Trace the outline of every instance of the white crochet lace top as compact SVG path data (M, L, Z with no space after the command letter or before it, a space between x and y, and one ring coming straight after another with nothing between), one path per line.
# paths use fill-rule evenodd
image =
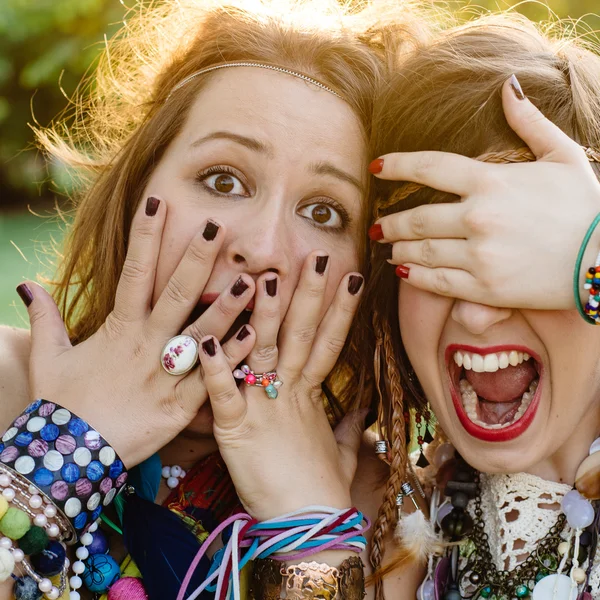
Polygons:
M498 570L512 570L536 548L537 542L545 536L556 522L560 509L560 503L564 495L571 490L572 486L544 480L533 475L523 473L507 475L481 473L481 505L484 521L484 527L489 539L491 554ZM595 566L592 571L589 582L594 600L600 600L600 551L596 551ZM568 537L571 531L567 526L563 534Z

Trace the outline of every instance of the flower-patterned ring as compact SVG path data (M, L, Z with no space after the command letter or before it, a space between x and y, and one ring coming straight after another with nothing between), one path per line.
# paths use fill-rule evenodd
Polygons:
M161 364L167 373L178 376L186 373L194 367L198 358L198 345L195 339L186 335L179 335L170 339L164 347L161 353Z

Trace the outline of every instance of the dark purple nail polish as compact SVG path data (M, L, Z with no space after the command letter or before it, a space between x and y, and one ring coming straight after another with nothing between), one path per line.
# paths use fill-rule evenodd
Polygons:
M510 79L510 85L516 97L520 100L525 100L526 97L518 80L515 74L513 74Z
M203 236L206 241L213 241L217 235L220 228L220 226L212 221L208 221L203 232Z
M202 348L205 353L210 357L214 357L216 353L216 347L215 342L213 338L209 338L209 339L203 342L202 344Z
M250 335L250 332L248 328L244 325L241 330L237 333L236 339L241 342L242 341Z
M232 286L230 291L233 296L237 298L241 296L249 287L242 277L239 277L236 282Z
M277 295L278 282L277 278L273 278L275 279L270 279L265 281L265 289L268 296L273 297Z
M15 288L17 292L26 307L29 307L33 300L33 295L31 291L28 286L24 282Z
M362 276L355 275L351 275L348 282L348 290L351 295L356 295L360 290L363 284L364 280Z
M384 260L388 260L392 259L393 253L393 246L390 244L386 244L381 247L381 254Z
M317 274L322 275L325 271L327 267L329 256L317 256L316 259L315 266L315 270Z
M160 202L159 198L153 197L148 197L146 205L145 212L147 216L154 216L157 212Z

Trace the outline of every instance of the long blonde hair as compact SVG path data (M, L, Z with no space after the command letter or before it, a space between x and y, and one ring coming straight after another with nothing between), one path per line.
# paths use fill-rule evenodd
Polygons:
M403 64L397 75L376 102L373 130L375 156L396 151L438 150L476 157L489 153L523 148L524 144L506 123L501 102L501 86L512 74L516 74L526 95L559 127L582 145L600 149L600 60L593 42L567 35L560 23L536 26L523 17L511 13L490 16L450 29L419 48ZM382 352L382 401L391 447L391 469L383 503L375 526L370 558L375 569L380 568L385 548L385 538L396 522L395 498L405 477L407 440L403 413L410 408L425 409L425 400L402 345L398 320L398 281L377 244L373 249L369 282L365 293L361 326L356 333L362 344L364 362L378 346ZM399 194L408 184L380 182L376 191L375 217L433 202L449 202L457 199L425 187L411 194ZM378 582L377 598L382 598L381 577L398 566L394 559L375 576ZM398 203L389 203L402 195L407 196Z

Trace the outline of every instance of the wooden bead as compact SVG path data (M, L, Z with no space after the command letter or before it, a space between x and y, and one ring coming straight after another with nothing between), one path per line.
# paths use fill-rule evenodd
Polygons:
M575 485L580 494L589 500L595 500L600 499L600 452L596 452L585 459L581 464L576 472Z

